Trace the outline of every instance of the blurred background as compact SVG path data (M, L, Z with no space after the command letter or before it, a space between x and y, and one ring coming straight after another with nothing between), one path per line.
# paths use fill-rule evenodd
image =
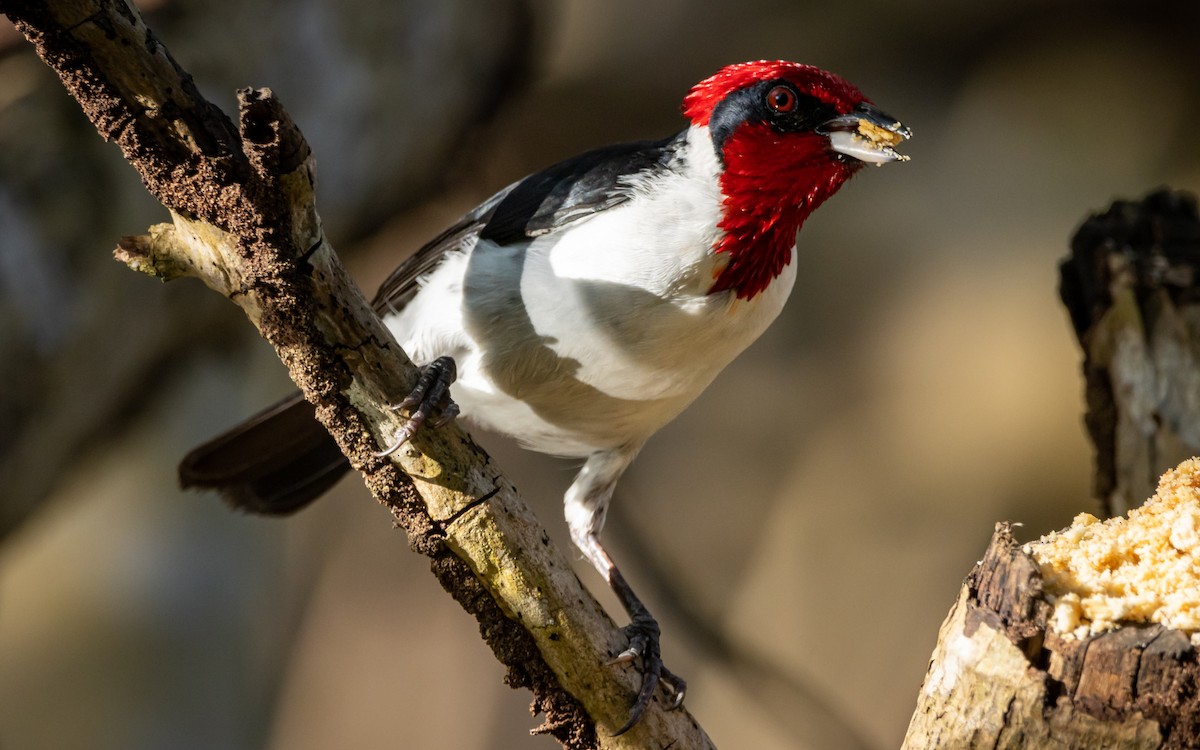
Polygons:
M687 413L653 439L619 487L605 538L628 576L663 622L666 662L690 683L688 705L721 748L895 748L903 735L941 621L999 519L1021 522L1029 539L1096 508L1090 497L1091 452L1082 429L1080 355L1056 295L1057 263L1086 214L1163 185L1200 190L1200 6L1190 0L1116 3L1057 0L856 2L569 0L338 0L158 0L143 4L149 24L208 96L231 112L237 86L272 86L316 151L325 228L368 294L403 256L493 191L550 162L607 142L666 135L682 127L678 104L690 85L728 63L757 58L790 58L839 72L915 130L910 162L863 172L804 227L797 287L782 317ZM192 281L163 285L110 260L117 239L168 219L112 146L104 144L28 46L0 17L0 747L96 750L158 748L553 748L552 740L529 736L528 695L503 687L501 666L355 477L305 513L281 522L233 515L213 497L179 492L173 467L185 450L290 390L283 368L234 307ZM559 501L576 468L480 434L562 546L568 544ZM579 573L615 614L619 610L599 579L583 564Z

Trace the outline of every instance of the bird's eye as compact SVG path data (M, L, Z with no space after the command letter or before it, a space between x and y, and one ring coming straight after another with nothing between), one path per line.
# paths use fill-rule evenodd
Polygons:
M794 91L790 87L782 85L778 85L769 90L766 97L766 103L771 110L777 113L790 113L796 108L797 102L797 97Z

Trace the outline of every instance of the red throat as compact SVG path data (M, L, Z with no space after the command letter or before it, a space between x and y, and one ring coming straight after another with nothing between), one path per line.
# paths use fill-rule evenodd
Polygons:
M727 256L727 261L709 290L710 294L730 290L740 299L750 299L766 289L791 261L797 233L809 215L840 188L862 165L842 162L828 151L826 139L816 134L780 136L763 123L747 123L726 141L723 152L726 167L720 179L724 200L723 217L719 225L724 232L714 251Z

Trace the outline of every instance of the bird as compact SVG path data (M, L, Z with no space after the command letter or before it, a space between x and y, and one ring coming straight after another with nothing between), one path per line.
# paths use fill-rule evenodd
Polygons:
M372 306L422 373L413 392L396 406L409 414L404 428L378 455L393 453L419 429L435 429L457 417L514 439L526 449L583 462L562 501L571 540L614 591L629 618L626 648L614 662L639 662L642 675L623 733L639 722L660 683L668 692L668 707L681 704L687 684L662 665L659 624L627 582L600 540L614 486L648 439L687 407L779 315L795 283L797 235L810 215L863 166L908 160L895 149L913 135L907 127L878 108L853 84L818 67L782 60L759 60L725 66L687 91L681 106L686 126L666 138L600 147L562 161L503 188L407 258L382 284ZM190 452L178 467L182 486L217 489L234 508L278 516L296 511L329 489L350 467L307 403L297 393Z

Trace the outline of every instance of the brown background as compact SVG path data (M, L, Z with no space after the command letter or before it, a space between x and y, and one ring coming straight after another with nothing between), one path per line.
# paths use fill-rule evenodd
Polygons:
M324 224L369 292L401 257L490 192L551 161L608 141L664 135L682 126L677 105L690 84L732 61L782 56L840 72L915 131L910 163L865 170L809 222L800 239L798 286L780 321L687 412L652 441L619 487L606 538L629 576L663 618L667 663L690 681L689 707L724 748L854 748L829 715L851 727L866 748L898 745L943 616L998 519L1022 521L1026 538L1063 525L1089 501L1090 452L1081 427L1079 355L1055 293L1056 264L1085 213L1163 185L1199 190L1200 12L1194 3L950 2L498 2L220 2L170 0L148 9L147 20L205 92L229 109L237 85L271 85L316 149ZM527 737L526 696L509 690L469 619L446 597L355 479L308 512L283 522L229 514L214 498L177 492L172 465L187 447L287 391L282 369L232 307L191 283L163 285L130 273L108 257L118 237L166 219L110 145L104 146L27 46L0 27L0 535L0 748L552 748L550 740ZM560 543L567 544L559 500L575 468L482 435ZM580 565L581 576L613 606L597 577Z

